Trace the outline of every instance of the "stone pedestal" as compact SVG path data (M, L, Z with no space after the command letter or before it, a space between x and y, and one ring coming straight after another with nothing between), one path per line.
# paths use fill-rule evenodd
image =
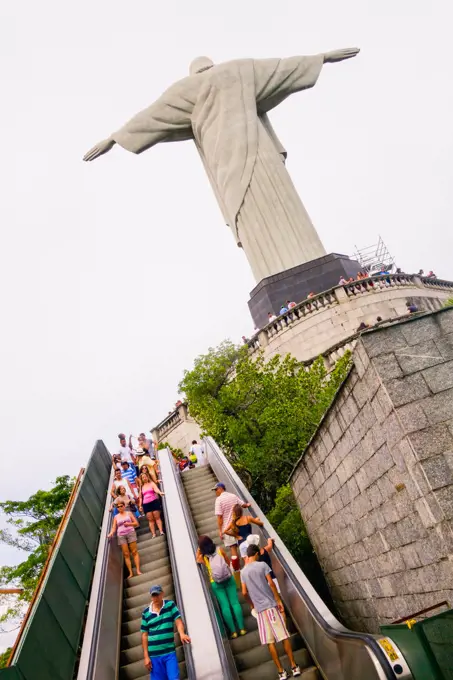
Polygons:
M251 292L248 304L255 326L261 328L267 324L269 311L277 315L281 307L288 300L298 303L305 299L310 292L320 293L336 286L342 275L345 279L354 278L361 268L359 263L345 255L332 253L270 276L262 280Z

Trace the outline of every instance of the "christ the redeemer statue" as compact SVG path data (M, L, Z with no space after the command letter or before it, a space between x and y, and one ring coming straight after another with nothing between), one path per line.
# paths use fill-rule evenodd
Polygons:
M271 126L267 113L291 94L314 86L324 63L341 61L355 56L360 50L353 48L312 56L300 56L283 59L240 59L216 65L207 57L200 57L191 64L189 76L175 83L156 101L138 114L107 139L99 143L84 156L84 160L91 161L110 150L115 143L134 153L140 153L158 143L194 139L225 220L231 229L238 245L243 248L257 282L266 277L324 255L325 251L285 167L286 152Z

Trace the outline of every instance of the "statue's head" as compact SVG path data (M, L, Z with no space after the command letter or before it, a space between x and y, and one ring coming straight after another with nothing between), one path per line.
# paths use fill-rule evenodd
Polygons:
M191 76L200 73L209 69L213 67L214 65L213 61L209 58L205 56L200 56L202 57L198 57L191 62L189 71Z

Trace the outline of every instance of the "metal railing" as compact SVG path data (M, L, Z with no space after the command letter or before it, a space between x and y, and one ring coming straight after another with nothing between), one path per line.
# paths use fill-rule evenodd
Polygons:
M270 524L222 452L211 437L204 440L207 459L217 477L226 484L226 488L241 497L251 505L250 514L262 520L264 527L255 531L266 540L271 537L275 539L274 549L270 553L273 571L276 575L284 601L294 621L322 675L327 680L394 680L398 678L405 680L412 678L410 670L401 652L393 641L385 637L351 631L341 624L325 605Z
M259 349L263 344L267 344L270 340L293 325L317 312L340 304L344 300L344 292L348 298L353 298L365 294L375 294L384 289L404 287L423 288L433 288L441 290L453 290L453 282L430 277L423 277L413 274L398 273L400 274L388 274L376 275L339 285L304 300L266 325L252 336L247 343L252 352ZM260 338L260 334L264 334L264 338Z

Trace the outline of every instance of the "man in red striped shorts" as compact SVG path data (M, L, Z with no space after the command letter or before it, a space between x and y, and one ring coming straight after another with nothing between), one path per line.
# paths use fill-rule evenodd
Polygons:
M288 676L280 661L275 643L283 640L283 646L291 664L292 676L301 676L301 671L295 661L292 650L289 633L286 626L282 601L271 576L271 570L265 562L258 562L260 551L259 546L250 545L247 550L247 565L241 570L242 593L256 611L261 644L267 644L272 658L278 670L280 680L287 680Z

